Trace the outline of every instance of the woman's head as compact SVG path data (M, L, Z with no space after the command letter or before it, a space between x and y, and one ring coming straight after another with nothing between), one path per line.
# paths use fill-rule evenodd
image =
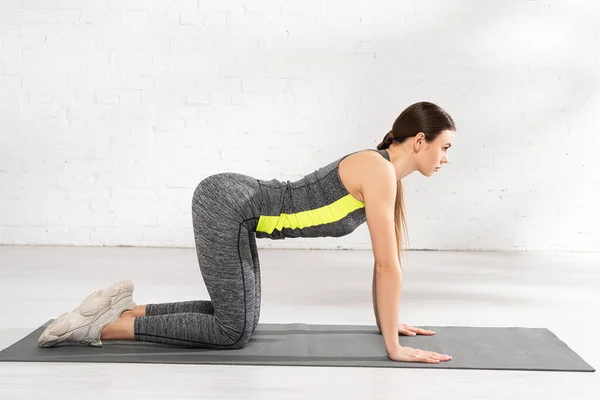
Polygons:
M429 102L418 102L405 109L395 121L391 131L385 135L383 141L377 146L378 150L387 149L391 146L405 146L408 150L413 163L412 167L426 176L431 176L435 171L435 167L440 167L445 163L449 162L447 154L448 149L452 142L456 128L453 120L441 107ZM398 244L398 257L401 266L401 254L404 248L402 238L408 239L402 181L398 178L394 215L396 236Z
M403 146L410 151L414 169L426 176L431 176L437 167L449 162L448 155L448 150L452 143L456 128L453 120L445 111L435 104L427 102L418 102L405 109L395 121L391 131L387 133L376 149L385 149Z

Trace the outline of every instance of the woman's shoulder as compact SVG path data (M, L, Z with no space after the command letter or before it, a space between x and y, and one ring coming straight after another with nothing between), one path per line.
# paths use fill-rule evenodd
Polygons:
M361 201L364 202L363 188L367 182L375 178L381 174L385 173L386 169L393 168L385 156L388 152L384 152L383 157L380 150L368 149L364 149L350 154L342 159L339 165L339 174L343 183L354 196Z

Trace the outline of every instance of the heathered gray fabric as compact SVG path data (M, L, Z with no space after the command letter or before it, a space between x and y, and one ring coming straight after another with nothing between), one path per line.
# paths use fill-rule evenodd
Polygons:
M261 211L262 215L276 216L282 213L289 214L320 208L332 203L349 194L342 182L339 175L339 163L354 152L344 156L294 182L287 181L283 182L274 179L269 181L259 180L263 194ZM256 232L256 238L284 239L288 237L341 237L349 234L366 221L364 206L352 212L342 219L333 223L296 229L284 228L280 230L275 230L270 234L263 232ZM389 161L389 153L385 150L366 149L378 152Z
M192 205L193 226L198 263L211 300L189 301L175 303L147 304L146 316L134 318L134 340L199 348L220 349L235 349L245 347L258 324L261 302L260 269L256 238L282 239L286 237L313 237L328 236L337 237L349 234L366 221L364 208L353 211L341 220L328 224L300 229L275 230L271 235L255 231L261 215L277 216L282 213L295 213L318 208L328 205L349 194L339 178L338 163L351 153L294 182L264 181L243 174L228 172L211 175L200 182L193 194ZM386 150L373 150L378 152L389 161L389 155Z

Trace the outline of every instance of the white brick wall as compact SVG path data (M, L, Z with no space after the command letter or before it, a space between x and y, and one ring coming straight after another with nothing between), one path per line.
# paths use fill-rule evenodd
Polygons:
M416 101L431 101L450 111L458 127L448 166L428 180L416 172L404 180L412 249L600 251L598 206L600 194L599 162L600 136L600 1L459 1L289 1L103 0L3 0L0 4L0 244L36 244L194 246L189 201L197 183L210 174L228 171L245 173L263 179L296 180L344 154L377 144L403 109ZM366 223L347 237L257 242L260 247L370 248Z

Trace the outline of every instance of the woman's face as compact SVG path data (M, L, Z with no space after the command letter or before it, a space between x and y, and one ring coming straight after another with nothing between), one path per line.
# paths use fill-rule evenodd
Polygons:
M436 172L438 172L442 165L449 162L448 151L452 144L455 132L451 130L443 130L432 143L427 143L424 138L419 139L420 135L417 136L417 148L419 140L421 144L420 151L416 154L417 164L417 169L425 176L430 176Z

